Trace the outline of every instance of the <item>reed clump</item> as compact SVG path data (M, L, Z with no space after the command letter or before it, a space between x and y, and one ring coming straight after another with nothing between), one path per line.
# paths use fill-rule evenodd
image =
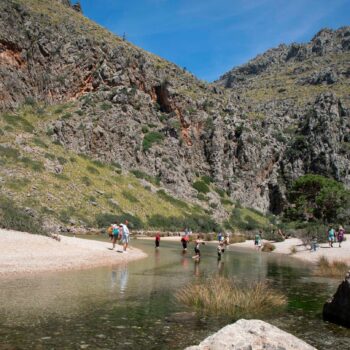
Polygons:
M265 242L263 245L262 250L264 252L271 252L276 249L276 246L273 244L269 242Z
M330 277L344 277L347 272L348 272L349 268L349 267L345 262L338 260L333 261L331 262L324 256L322 256L318 261L316 270L315 271L315 275L319 276Z
M209 279L199 284L189 284L176 293L176 299L180 302L195 309L199 314L207 314L219 316L228 316L236 319L242 317L254 317L268 313L272 310L276 311L276 308L284 306L287 302L287 298L279 292L272 289L265 283L261 282L245 285L239 285L232 279L217 276Z

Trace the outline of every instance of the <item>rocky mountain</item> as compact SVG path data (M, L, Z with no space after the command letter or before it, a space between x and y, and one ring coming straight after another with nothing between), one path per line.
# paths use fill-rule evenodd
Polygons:
M284 46L266 53L226 74L214 84L207 84L173 64L132 45L85 18L77 6L73 8L69 1L27 0L10 0L0 3L0 105L5 126L0 134L2 147L15 147L22 156L28 149L27 139L32 135L44 139L47 147L60 147L70 154L78 154L106 164L116 164L126 173L144 174L142 180L149 184L149 179L156 179L167 195L174 196L196 206L227 226L234 225L231 212L237 203L266 212L280 213L286 201L284 192L294 178L311 171L333 177L349 186L349 92L350 28L342 28L337 31L323 30L309 44ZM44 169L66 176L67 166L61 164L58 171L52 164ZM40 120L30 132L23 127L26 121ZM22 127L20 135L13 137L13 133L18 131L17 125ZM11 172L1 170L3 176L6 180ZM12 195L11 189L4 186L7 195ZM37 150L38 157L46 152Z

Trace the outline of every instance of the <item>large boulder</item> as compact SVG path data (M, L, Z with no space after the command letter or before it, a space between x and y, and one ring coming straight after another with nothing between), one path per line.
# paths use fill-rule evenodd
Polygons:
M350 328L350 270L345 278L339 286L336 292L332 298L324 304L323 313L323 319L346 327Z
M315 350L315 348L292 335L274 326L260 320L248 320L242 319L233 324L228 325L206 339L197 346L192 346L185 349L186 350L249 350Z

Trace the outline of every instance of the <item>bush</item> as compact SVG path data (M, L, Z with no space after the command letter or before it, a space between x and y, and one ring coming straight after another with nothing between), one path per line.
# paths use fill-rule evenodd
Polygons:
M262 251L265 252L271 252L275 250L276 248L277 247L273 244L269 242L265 242L262 247Z
M224 198L226 193L225 190L221 189L216 187L215 190L219 195L220 197Z
M6 197L2 196L0 198L0 227L7 229L22 231L37 234L47 235L48 234L44 231L42 221L40 217L34 217L27 212L22 208L17 207L13 201Z
M250 318L276 311L276 308L284 306L287 302L286 298L280 293L269 288L267 284L260 282L248 285L237 284L234 280L225 277L214 277L197 284L191 283L179 290L176 294L176 299L183 304L192 307L200 314L220 316L228 316L236 319L244 317Z
M136 177L140 179L142 179L146 180L151 183L157 186L159 186L160 182L160 178L159 177L155 177L147 174L139 170L134 169L136 170L131 170L131 173Z
M88 178L90 177L84 176L81 178L82 183L86 185L86 186L90 186L92 185L92 181Z
M142 146L143 151L147 151L148 150L156 143L160 143L164 139L164 135L160 133L155 131L151 131L144 135Z
M118 221L118 217L114 214L110 213L98 213L95 218L95 222L98 228L105 228Z
M94 167L89 165L85 168L92 174L96 174L97 175L101 173Z
M208 185L209 185L213 182L213 178L209 176L205 176L207 175L201 177L202 181Z
M330 261L325 257L323 256L318 260L317 267L317 268L315 272L315 275L319 276L334 277L344 277L348 271L349 267L345 262L337 260L332 262L328 262Z
M122 194L129 202L135 203L139 202L139 200L129 192L125 191L123 191Z
M210 192L210 190L206 183L202 181L199 180L199 181L194 182L192 186L194 187L192 188L195 188L198 192L206 194L206 193Z
M158 196L164 200L168 202L177 207L182 208L188 208L188 207L187 203L181 200L175 198L166 193L164 190L158 190L157 193Z
M41 161L37 161L27 157L23 157L19 159L24 165L26 167L30 168L34 171L38 172L42 172L45 168L44 165Z

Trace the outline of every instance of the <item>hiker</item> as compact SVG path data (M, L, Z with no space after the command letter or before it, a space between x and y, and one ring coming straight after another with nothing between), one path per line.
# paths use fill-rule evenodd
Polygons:
M184 234L186 235L182 236L181 241L184 253L187 249L187 245L189 240L189 238L188 234Z
M335 239L335 232L331 224L329 227L328 234L328 238L329 246L332 247L333 247L333 243Z
M219 242L219 244L217 248L218 260L221 260L221 258L225 250L224 244L223 242Z
M223 242L225 246L228 246L229 244L229 234L227 233L226 232L225 237L224 242Z
M220 231L218 234L218 242L220 243L223 238L222 234Z
M127 251L128 246L129 242L129 230L127 226L128 221L126 221L125 224L120 223L119 228L120 229L122 234L123 252L126 253Z
M339 247L341 247L341 243L342 243L344 239L345 231L344 229L340 224L337 235L337 240L339 244Z
M311 242L311 251L316 251L317 245L317 237L315 236L313 236Z
M259 232L255 235L254 244L258 251L259 251L262 245L262 232L260 229Z
M155 248L158 249L160 244L160 239L161 237L159 232L157 232L155 238Z
M112 249L116 248L115 247L115 245L119 237L120 232L119 228L117 224L113 224L115 225L112 225L112 245L113 245Z
M195 242L195 249L194 247L195 255L191 258L196 259L200 259L201 253L200 254L200 250L199 248L201 243L204 244L205 244L202 239L201 241L199 234Z

